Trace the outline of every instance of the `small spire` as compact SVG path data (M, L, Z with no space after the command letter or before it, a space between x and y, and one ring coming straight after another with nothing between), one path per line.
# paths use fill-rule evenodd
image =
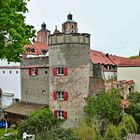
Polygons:
M41 26L41 29L46 29L46 24L43 22Z
M62 33L57 29L57 25L55 25L54 35L55 34Z
M70 13L67 15L67 20L72 20L73 15Z

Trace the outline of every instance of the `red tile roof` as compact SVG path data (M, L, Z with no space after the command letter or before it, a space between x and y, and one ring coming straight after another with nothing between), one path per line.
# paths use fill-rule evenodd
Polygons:
M37 42L32 43L34 44L28 45L25 46L26 50L26 54L29 55L27 54L32 55L40 55L45 54L48 50L48 45L45 43L38 42L36 41Z
M122 99L121 101L121 105L127 107L130 105L130 101L127 99Z
M107 57L105 54L99 51L94 50L90 50L90 58L92 62L92 63L99 64L97 63L102 64L110 64L114 65L114 63L108 58Z
M121 80L117 82L120 82L128 84L132 84L136 83L132 80Z
M140 59L129 59L125 60L122 60L119 64L120 67L138 67L136 66L140 67Z
M123 60L127 60L128 58L114 55L109 55L109 58L117 65Z
M117 65L121 62L120 61L128 59L129 58L114 55L109 55L108 53L106 54L102 52L95 50L91 50L90 53L90 58L92 62L98 64L96 63L103 64L108 64Z

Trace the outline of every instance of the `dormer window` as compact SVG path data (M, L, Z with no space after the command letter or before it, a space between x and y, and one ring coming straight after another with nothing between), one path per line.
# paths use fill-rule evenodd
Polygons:
M25 51L30 52L30 47L29 47L25 49L27 50Z

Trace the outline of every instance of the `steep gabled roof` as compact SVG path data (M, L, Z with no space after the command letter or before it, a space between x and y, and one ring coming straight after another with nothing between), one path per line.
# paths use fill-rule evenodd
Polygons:
M106 54L100 51L94 50L90 50L90 58L92 62L92 63L99 64L97 63L102 64L109 64L112 65L110 64L114 65L118 65L122 60L126 60L129 58L114 55L109 55L108 53Z
M30 45L26 45L25 47L27 56L28 55L41 55L45 54L48 50L48 45L46 43L36 42L38 41L34 42L33 44Z
M114 65L114 63L109 59L108 58L105 54L99 51L94 50L90 50L90 58L92 62L92 63L97 64L110 64Z
M123 60L127 60L128 58L114 55L108 55L108 56L113 62L114 63L117 65Z

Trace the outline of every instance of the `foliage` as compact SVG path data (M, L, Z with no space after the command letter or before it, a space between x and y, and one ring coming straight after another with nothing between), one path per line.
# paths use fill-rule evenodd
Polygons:
M75 131L75 133L80 139L81 140L95 140L93 139L97 140L101 140L101 136L99 132L99 129L93 125L88 125L88 124L84 119L79 126L80 127L75 128L74 133Z
M105 132L104 139L105 140L122 140L119 136L116 126L112 125L114 124L109 124Z
M39 140L43 140L41 139L46 140L78 140L80 139L76 136L74 134L72 130L73 129L67 129L59 127L58 128L52 129L46 132L47 131L43 131L37 134L36 139Z
M103 92L97 95L98 96L93 96L89 97L88 101L87 99L87 104L84 109L84 111L89 118L90 119L92 119L95 115L98 120L105 120L105 123L108 119L111 123L118 124L121 118L121 112L120 99L120 95L117 90L116 91L115 89L110 92Z
M128 129L127 131L126 125L125 127L122 123L118 125L117 128L118 134L121 139L122 140L126 140L126 139L128 133Z
M46 131L52 128L53 126L54 128L60 124L61 120L56 119L53 114L53 113L49 108L48 106L47 108L45 108L31 114L28 118L27 122L25 121L21 126L20 124L19 130L19 134L21 134L25 131L28 130L28 133L32 134L36 134L42 131Z
M129 108L126 108L125 111L127 114L131 114L136 121L138 125L138 129L140 132L140 93L138 92L134 92L136 93L130 93L129 97L128 95L128 99L129 99L131 104L130 104Z
M121 122L123 126L127 129L129 133L137 133L137 128L138 126L136 122L132 116L127 114L125 114L125 116L124 114Z
M15 62L20 61L20 55L24 53L24 49L23 46L30 43L30 39L34 36L35 30L34 32L33 26L27 25L25 23L25 18L24 14L28 12L27 7L26 9L27 3L28 0L0 0L0 59L7 59L9 63L11 61Z
M129 59L135 59L140 58L140 56L130 56Z

